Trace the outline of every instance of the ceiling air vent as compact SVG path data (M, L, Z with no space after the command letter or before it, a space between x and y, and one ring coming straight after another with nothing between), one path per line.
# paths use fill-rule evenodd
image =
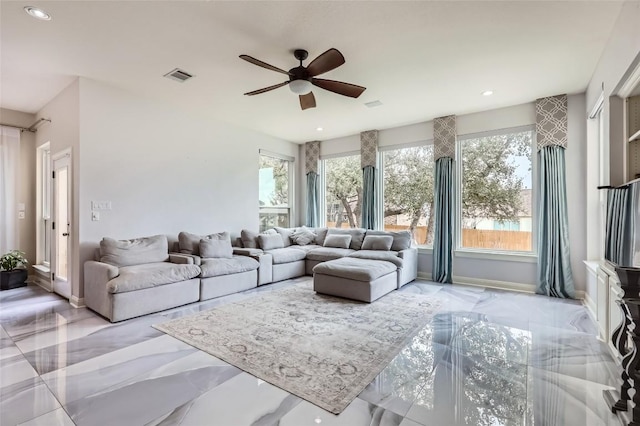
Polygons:
M178 68L176 68L163 76L179 82L183 82L193 77L193 75L185 71Z
M377 100L369 102L368 102L363 105L367 106L368 108L372 108L377 107L383 105L381 101Z

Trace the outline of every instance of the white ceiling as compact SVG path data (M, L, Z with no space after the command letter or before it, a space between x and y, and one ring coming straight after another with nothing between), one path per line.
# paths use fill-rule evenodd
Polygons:
M338 137L374 128L380 129L429 120L437 116L468 113L528 102L543 96L585 91L622 5L615 1L512 1L370 2L308 1L291 2L143 1L23 1L0 2L1 107L35 113L77 76L90 78L192 111L295 142ZM315 89L317 108L301 111L297 97L286 87L248 98L243 93L284 81L287 76L258 67L237 58L244 53L286 70L297 65L291 50L301 47L309 51L309 60L333 46L345 55L346 64L320 77L355 83L368 88L358 100ZM161 76L177 66L197 76L186 83L177 83ZM37 21L22 11L25 5L41 6L54 17L50 22ZM382 106L368 109L363 103L380 99ZM480 96L486 88L496 92L492 97Z

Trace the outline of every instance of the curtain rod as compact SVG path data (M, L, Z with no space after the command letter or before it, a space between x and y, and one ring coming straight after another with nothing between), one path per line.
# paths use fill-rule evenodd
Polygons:
M51 119L44 118L40 118L30 126L25 128L20 126L9 124L0 123L0 126L3 126L10 127L18 129L22 132L26 131L34 133L37 131L37 126L44 121L51 123Z

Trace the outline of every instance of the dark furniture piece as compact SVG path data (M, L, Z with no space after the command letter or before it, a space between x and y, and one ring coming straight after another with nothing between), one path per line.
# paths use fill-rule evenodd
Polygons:
M612 412L618 416L623 425L640 426L640 352L640 302L640 268L617 266L615 269L621 284L623 295L618 304L622 312L622 321L612 335L612 342L622 357L621 366L621 384L619 390L604 390L604 397Z

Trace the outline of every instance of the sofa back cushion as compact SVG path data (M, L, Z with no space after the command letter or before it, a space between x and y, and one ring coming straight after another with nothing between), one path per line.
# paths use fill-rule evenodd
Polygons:
M388 251L391 249L393 242L393 237L390 235L366 235L363 242L362 246L362 250L373 250Z
M272 234L263 234L258 234L258 240L260 248L264 250L271 250L280 248L284 248L284 244L281 235L276 233Z
M169 257L168 252L168 241L166 235L158 235L154 236L126 240L117 240L104 237L100 243L100 261L106 263L119 267L167 261Z
M351 235L351 240L349 248L356 250L360 250L364 239L366 230L361 228L344 229L336 228L329 228L327 232L327 238L331 235Z
M402 231L392 232L371 230L367 230L366 233L367 236L372 235L389 235L393 237L393 242L390 250L396 251L400 251L405 250L410 248L412 243L412 234L408 231Z
M324 247L330 247L334 248L349 249L352 238L350 235L327 235L324 242Z
M283 245L284 247L288 247L292 245L292 242L291 237L293 234L297 229L298 228L291 228L275 227L274 230L282 237L283 241Z
M304 227L297 228L295 232L293 232L290 238L294 244L300 246L304 246L315 243L317 236L312 230L303 226Z
M233 252L230 236L228 232L221 232L223 233L212 234L202 238L199 243L199 248L200 256L204 258L232 258Z
M324 241L326 237L327 236L328 228L324 227L326 228L310 228L316 235L315 244L322 246L324 245Z

